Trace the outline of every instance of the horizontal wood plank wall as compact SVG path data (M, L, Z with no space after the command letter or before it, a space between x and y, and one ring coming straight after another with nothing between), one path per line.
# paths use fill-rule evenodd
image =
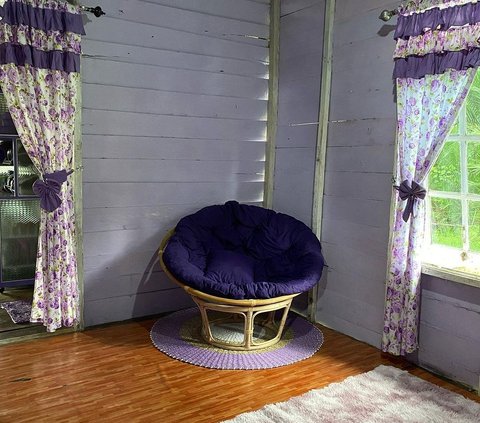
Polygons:
M382 10L396 8L399 1L373 0L347 0L337 2L334 30L334 50L332 88L322 229L322 243L329 268L321 283L317 314L319 321L335 329L380 348L382 330L391 191L391 177L393 168L396 110L392 77L393 32L395 21L385 24L377 18ZM423 277L423 284L420 333L420 351L409 358L423 366L478 389L480 370L480 345L479 324L480 295L477 289L430 277Z
M281 0L278 121L273 202L273 209L291 215L311 226L317 131L317 126L320 94L323 42L325 0ZM305 293L294 299L293 308L304 315L308 314L309 293Z
M292 215L310 226L312 221L312 203L318 116L321 76L325 0L281 0L280 36L279 93L278 126L276 148L276 158L273 205L276 210Z
M87 326L174 310L191 304L190 300L162 274L158 264L152 267L161 238L181 217L207 205L222 203L231 199L259 205L263 199L268 70L269 0L102 0L99 4L106 13L101 19L87 16L86 35L83 42L84 249L85 279L85 322Z
M317 312L318 320L349 335L379 347L383 325L383 309L391 188L391 179L395 133L395 106L393 92L392 70L393 34L381 37L377 33L384 24L378 19L381 9L398 7L398 2L374 0L362 2L347 0L336 3L332 73L332 90L331 95L322 226L322 243L326 260L329 267L321 281Z
M480 288L465 285L425 275L422 278L422 290L420 324L420 347L415 361L423 367L445 375L451 379L460 381L480 391Z

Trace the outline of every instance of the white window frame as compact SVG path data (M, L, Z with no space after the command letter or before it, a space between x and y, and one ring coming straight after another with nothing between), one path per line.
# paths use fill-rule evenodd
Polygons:
M464 104L459 113L459 128L458 135L448 135L446 142L451 141L458 142L460 146L461 193L427 190L426 205L426 219L425 243L422 261L422 273L468 285L480 287L480 253L469 252L468 200L480 201L480 194L468 194L467 148L469 142L480 142L480 135L466 135L466 104ZM463 248L461 249L431 243L431 197L460 200L462 207L462 230Z

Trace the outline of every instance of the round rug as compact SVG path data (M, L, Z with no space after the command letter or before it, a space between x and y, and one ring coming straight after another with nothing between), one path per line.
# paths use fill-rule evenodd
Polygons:
M264 349L253 351L230 351L215 347L206 343L201 336L201 317L197 308L190 308L163 317L154 323L150 333L151 339L156 348L171 357L181 361L203 367L215 369L244 370L265 369L283 366L303 360L310 357L319 350L323 342L323 335L321 331L305 319L296 315L291 315L287 320L282 338L276 345ZM235 328L231 322L228 327L219 325L212 329L213 336L224 339L236 339L242 328ZM260 338L265 335L264 330L255 331L254 338Z

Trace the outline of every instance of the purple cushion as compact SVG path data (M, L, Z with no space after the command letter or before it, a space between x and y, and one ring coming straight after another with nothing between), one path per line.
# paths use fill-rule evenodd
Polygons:
M224 204L206 207L180 220L164 252L163 259L167 267L175 277L187 285L203 292L222 297L237 299L263 299L307 291L319 281L324 264L320 243L314 234L306 225L290 216L260 207L240 204L234 200Z

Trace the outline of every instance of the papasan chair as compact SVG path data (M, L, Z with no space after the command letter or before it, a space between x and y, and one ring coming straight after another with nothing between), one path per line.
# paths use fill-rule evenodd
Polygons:
M202 319L202 336L209 344L229 350L248 351L272 346L281 339L287 315L294 297L312 288L320 279L324 264L320 242L306 225L290 216L257 206L240 204L233 200L222 205L209 206L181 219L173 230L168 233L162 241L159 251L160 263L167 276L182 287L192 298L199 307ZM242 339L227 340L216 337L212 331L212 323L217 322L237 322L243 329ZM270 333L266 340L258 335L259 328Z

